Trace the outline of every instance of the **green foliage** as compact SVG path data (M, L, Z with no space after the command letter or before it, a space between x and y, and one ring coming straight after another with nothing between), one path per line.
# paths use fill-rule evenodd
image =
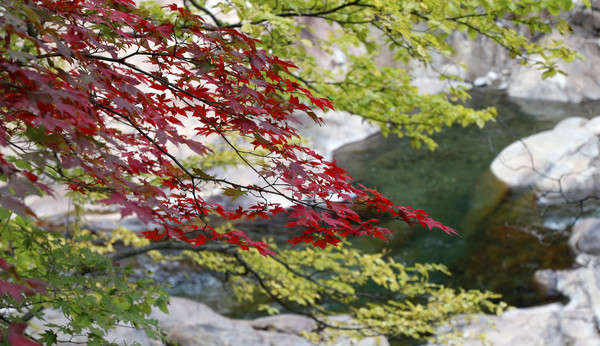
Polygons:
M352 248L341 246L316 250L312 248L277 250L277 256L266 260L256 252L241 251L232 253L186 251L185 255L207 270L225 274L229 277L231 286L238 299L246 303L265 300L264 295L273 302L268 305L262 305L261 309L271 313L278 313L280 308L314 316L334 335L337 328L345 333L358 338L370 335L383 335L421 339L434 335L437 326L447 321L450 316L483 312L500 314L507 305L494 302L499 296L488 292L455 290L430 282L429 275L433 272L449 273L443 265L419 264L409 268L382 254L364 254ZM349 314L354 318L351 322L338 322L326 316L340 313ZM311 340L319 342L326 334L305 335Z
M477 111L456 104L469 96L463 88L452 88L449 94L423 95L412 83L409 64L415 61L425 66L432 66L434 54L450 57L455 53L446 40L452 32L461 31L471 39L485 36L508 50L510 57L538 67L546 79L562 72L555 65L558 60L571 61L580 56L557 41L543 47L518 32L520 27L528 28L529 34L550 32L555 29L564 35L572 31L568 23L555 17L574 6L570 0L470 0L466 1L334 0L233 0L216 4L218 9L197 8L218 26L238 28L258 39L269 54L293 61L301 68L291 77L319 95L329 98L338 109L357 114L380 125L383 132L409 137L415 146L425 145L432 150L437 145L429 136L447 126L482 125L496 116L494 108ZM260 307L271 314L284 309L314 316L323 326L339 328L354 336L383 335L426 338L434 333L436 326L459 314L482 312L501 313L505 305L494 301L499 297L489 292L453 290L431 282L428 276L434 271L448 272L443 266L429 264L406 267L382 254L363 254L350 248L329 246L322 250L298 247L291 250L277 250L277 256L266 259L255 251L212 251L204 247L186 250L185 255L207 270L226 274L238 299L249 303L265 295L273 302ZM127 323L146 330L152 337L160 337L160 329L147 317L153 305L166 312L167 294L148 279L131 280L132 269L117 267L106 255L115 250L114 244L136 247L151 246L150 242L119 228L110 238L100 240L83 231L65 235L40 231L29 221L0 210L0 257L13 266L20 277L38 279L46 283L45 291L26 296L20 301L9 295L0 297L0 306L14 308L17 312L0 320L0 329L5 330L33 315L43 317L45 308L60 309L70 322L59 329L68 336L86 334L90 344L105 344L106 332L118 323ZM215 147L206 147L213 155L189 160L183 164L199 181L210 180L209 169L260 159L269 151L232 152ZM56 150L66 145L65 140L40 128L24 129L23 136L34 146ZM82 170L75 168L69 171L71 178L88 187L90 198L109 198L109 191ZM51 154L45 150L31 151L27 158L5 157L18 168L30 171L43 165ZM9 50L12 57L26 65L36 52L34 40L21 40L21 48L14 39ZM331 35L317 39L304 34L313 29L299 18L317 18L331 25ZM335 49L344 53L346 61L335 69L320 66L316 54L321 51L331 54ZM172 22L176 14L167 15L157 4L148 4L141 13ZM117 34L106 23L88 23L90 27L109 39ZM340 312L348 313L355 319L349 326L326 317ZM249 139L269 149L277 148L256 131ZM222 190L234 200L248 192L236 186ZM381 51L388 51L393 58L389 66L378 65L377 59ZM240 20L228 23L214 16L212 11L235 15ZM39 63L54 71L62 70L56 59L49 58ZM56 169L45 172L57 182L65 178L58 163ZM51 344L56 343L58 334L47 329L41 341ZM201 75L215 67L205 62L197 65ZM23 182L28 194L36 194L40 188ZM28 27L24 19L12 16L16 27ZM33 11L26 16L32 23L42 19ZM306 335L317 343L324 335ZM155 182L156 174L139 174ZM443 75L441 79L460 80L457 76ZM555 18L541 16L545 9ZM216 235L226 231L224 227L215 229ZM158 252L150 252L156 259L163 258ZM63 43L57 39L56 44L60 53ZM541 56L541 60L529 59L533 55ZM107 145L96 141L99 148Z
M558 60L572 61L583 56L559 43L544 45L534 42L519 29L526 28L529 34L550 33L554 28L564 35L572 32L571 26L557 15L570 9L574 6L571 0L522 0L518 1L496 0L443 1L431 0L410 1L404 0L383 1L345 0L322 1L304 0L276 1L264 0L220 1L212 8L205 7L205 1L197 1L198 6L189 6L200 14L211 14L207 19L218 26L239 28L260 40L265 49L275 55L293 61L301 68L295 76L299 82L331 100L337 109L357 114L380 125L384 134L391 132L411 138L413 145L419 147L423 142L430 150L436 147L430 135L445 126L476 124L480 126L496 117L493 108L477 111L456 105L455 101L468 97L464 90L453 88L448 95L423 95L411 82L409 63L416 61L425 66L432 66L434 54L450 58L456 52L447 42L448 35L458 31L466 33L469 38L486 37L507 50L510 57L526 64L536 65L543 73L543 79L560 73L556 65ZM337 48L348 58L343 65L333 69L328 66L320 66L317 56L318 52L332 53ZM312 37L314 19L330 24L331 34L326 36L321 33ZM376 61L381 52L388 52L393 58L389 66L383 66ZM217 18L217 12L238 18L229 22ZM461 80L457 76L441 75L442 79ZM542 59L529 59L533 55L539 55ZM544 10L554 17L548 18Z
M9 315L5 315L0 321L0 330L5 330L12 324L27 320L34 316L43 319L45 309L50 308L60 310L69 321L67 325L60 326L48 324L46 329L40 332L42 336L39 341L49 345L55 344L60 340L56 331L69 336L86 335L89 345L102 345L108 342L105 338L107 332L118 324L128 324L146 331L149 336L160 339L162 334L155 321L148 319L152 306L155 306L166 312L168 297L165 291L150 279L133 280L129 277L132 273L132 267L121 268L99 252L103 248L93 243L97 240L87 232L80 232L66 236L56 233L48 233L37 228L29 221L21 217L16 217L6 210L0 210L0 257L16 268L16 272L23 278L34 278L42 281L46 284L44 293L28 296L19 302L8 295L0 297L0 307L16 309Z

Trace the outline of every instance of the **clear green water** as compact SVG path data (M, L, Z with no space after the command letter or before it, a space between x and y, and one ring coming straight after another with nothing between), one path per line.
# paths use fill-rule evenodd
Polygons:
M599 103L578 105L512 100L499 93L473 92L469 106L476 108L496 106L499 115L496 123L491 123L482 129L475 127L447 129L434 137L440 146L433 153L425 149L414 150L405 139L376 135L364 141L346 146L336 151L335 157L339 165L348 170L361 184L375 187L398 204L425 210L434 218L458 230L462 237L450 237L439 230L412 229L400 223L385 225L396 231L396 235L387 243L365 239L355 242L366 250L376 251L387 247L394 258L405 263L424 262L444 263L453 273L451 278L439 276L437 280L456 287L487 289L500 293L509 304L517 306L529 306L539 304L544 301L536 292L531 278L535 270L542 268L564 268L572 265L573 259L566 245L567 231L549 230L547 226L556 223L569 224L574 215L559 209L549 213L537 206L534 196L529 193L508 193L505 187L489 172L489 165L499 151L517 139L552 127L560 120L569 116L582 116L589 117L600 114Z
M531 280L535 270L542 268L564 268L572 265L573 259L566 245L568 230L560 232L547 229L548 223L568 223L573 221L573 212L562 208L555 210L543 210L538 207L532 195L527 193L507 193L506 188L491 175L488 168L493 159L505 146L522 137L551 128L560 120L569 116L582 116L589 117L600 114L600 103L576 105L511 100L498 93L473 92L469 106L477 108L496 106L499 113L496 123L490 123L483 129L473 127L447 129L435 137L440 147L434 152L412 149L406 140L376 135L364 141L346 146L336 151L335 157L339 164L350 172L361 183L378 189L398 203L425 210L435 218L458 230L462 237L451 237L438 230L413 229L401 223L386 224L397 233L388 243L363 237L355 243L366 251L377 251L387 248L395 259L404 263L425 262L443 263L451 269L452 277L439 276L433 279L454 287L486 289L501 293L505 301L514 306L532 306L547 301L536 293ZM177 270L166 272L164 280L173 284L172 293L202 301L221 313L235 318L254 318L263 314L256 311L256 304L239 303L231 299L232 293L210 274L193 272L188 268L177 274ZM248 224L244 231L281 236L283 220L262 224ZM396 340L393 344L403 345L412 344L409 340Z

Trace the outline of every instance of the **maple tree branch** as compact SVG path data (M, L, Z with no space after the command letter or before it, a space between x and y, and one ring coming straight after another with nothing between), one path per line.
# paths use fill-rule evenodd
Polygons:
M174 89L194 99L228 113L227 111L222 109L219 105L198 97L178 86L174 85L168 81L154 74L137 67L127 62L121 58L117 59L113 58L90 55L86 54L85 56L92 59L104 60L118 63L134 70L154 79L166 87ZM221 138L225 141L228 146L232 148L244 163L249 167L270 186L272 187L272 184L250 163L241 155L239 150L226 136L223 131L210 121L191 104L186 100L180 98L180 100L190 107L218 133ZM195 176L182 166L173 156L169 154L163 148L157 147L162 151L172 160L176 161L178 166L182 168L186 174L193 179ZM294 197L289 197L280 191L275 189L278 195L285 197L294 201ZM132 123L130 119L126 118L128 122ZM110 110L114 113L116 111ZM149 140L154 141L147 137Z
M169 153L157 143L146 133L140 129L125 115L112 109L98 103L97 105L110 112L124 119L137 131L154 145L179 167L191 178L194 185L194 179L225 183L233 187L257 192L261 194L266 193L283 197L293 203L311 206L312 203L296 199L293 195L288 195L280 191L274 184L270 182L245 158L241 155L240 151L226 136L221 129L211 122L203 115L196 110L193 104L191 104L186 100L181 99L185 104L189 106L213 128L226 143L230 147L231 147L244 163L256 173L267 185L271 190L261 187L246 186L234 183L224 179L201 177L195 175L185 168L182 163ZM121 64L154 79L160 83L179 92L183 93L196 100L216 108L220 108L219 106L208 101L200 98L152 73L146 71L123 60L123 58L114 58L85 54L84 56L88 58L113 62ZM194 198L196 201L196 196L194 193Z
M191 192L198 214L197 216L206 224L202 231L204 232L207 227L210 228L208 221L205 219L205 215L197 194L196 188L197 186L196 179L200 181L205 180L209 180L211 179L198 177L190 172L182 163L159 144L131 120L128 116L108 107L105 106L92 99L90 101L99 107L126 120L129 124L132 127L164 154L190 177L191 181L190 182L194 188L187 191Z
M215 24L218 28L223 28L223 23L209 10L205 7L201 5L197 2L194 0L184 0L184 5L187 9L188 5L187 7L188 2L194 6L194 7L207 14Z
M141 247L130 248L119 251L109 256L112 261L117 262L121 260L139 255L155 250L189 250L198 252L201 251L206 251L228 253L235 249L235 246L231 245L205 245L199 246L172 239L168 239L170 240L152 243Z
M326 19L328 19L323 16L325 15L334 13L347 7L355 6L365 8L376 8L375 6L368 4L363 3L362 4L360 0L356 0L351 2L342 4L336 7L326 10L319 11L315 12L304 12L300 11L277 13L273 15L280 17L316 17ZM223 26L223 28L238 28L245 24L241 22L239 23ZM269 21L266 19L261 20L248 22L250 24L258 24Z
M271 290L266 283L261 275L253 269L251 265L244 260L238 253L234 253L234 256L236 259L244 268L248 273L252 274L259 284L268 295L274 300L286 309L294 313L305 316L312 319L320 326L340 330L344 330L355 331L359 332L364 335L366 335L363 331L369 328L365 327L350 327L338 326L330 324L324 321L313 314L294 308L282 300L274 293Z
M284 268L293 274L299 277L307 280L323 288L327 289L340 295L347 296L359 296L372 298L377 299L381 299L381 297L373 294L363 293L350 293L341 291L328 285L322 283L312 277L312 275L307 275L299 272L294 269L287 263L279 258L275 256L270 256L270 258L281 264Z

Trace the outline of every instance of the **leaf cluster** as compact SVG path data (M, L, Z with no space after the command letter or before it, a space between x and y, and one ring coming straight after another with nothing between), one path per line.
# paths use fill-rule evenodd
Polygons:
M29 321L33 316L43 320L47 309L58 310L69 321L64 325L46 324L44 328L38 331L39 337L37 341L49 345L71 340L83 335L89 344L98 345L107 344L106 336L108 331L118 325L128 325L145 330L148 335L158 339L162 338L162 333L155 321L148 318L152 307L157 307L166 312L168 299L167 293L150 279L131 279L132 268L120 266L98 252L97 240L87 232L80 232L67 236L57 233L48 233L37 228L31 222L22 217L13 215L4 209L0 209L0 259L14 270L22 280L26 280L30 286L33 281L38 289L24 296L7 294L0 294L0 305L6 310L0 319L0 331L10 333L11 327ZM0 270L0 286L6 285L6 279Z
M205 5L205 1L186 1L189 8L203 14L218 27L237 27L261 41L260 45L276 55L293 61L300 67L293 75L297 81L320 95L328 97L338 109L354 113L380 125L384 133L392 132L410 138L416 147L424 143L430 150L436 146L429 136L445 126L475 124L480 125L495 118L495 110L491 108L479 111L460 107L454 103L469 96L457 84L450 88L449 94L431 95L421 93L413 84L409 66L419 65L435 69L434 56L440 56L451 59L455 51L447 42L449 37L460 31L473 40L482 37L504 48L510 57L524 64L538 66L545 79L561 72L556 64L560 59L569 62L582 56L559 42L544 45L531 39L538 34L546 34L556 30L563 34L572 33L572 27L558 15L573 8L573 2L566 0L524 0L516 1L494 0L445 1L429 0L404 0L382 1L346 0L323 1L303 0L280 1L276 0L224 1L218 2L212 8ZM344 57L336 66L323 66L319 59L335 53ZM454 81L462 81L458 76L441 73L440 77L452 86ZM392 59L384 65L377 62L381 52L386 52ZM313 32L315 23L322 29L330 30L329 34Z
M164 6L165 16L153 18L150 10L137 8L128 1L87 1L72 3L0 1L6 10L0 18L0 88L0 146L8 150L0 152L0 171L10 193L0 197L0 204L22 215L34 215L22 201L27 195L53 193L51 182L61 183L74 193L86 195L100 203L117 206L123 217L134 215L150 226L145 236L156 241L173 238L199 245L212 241L234 243L245 249L255 247L265 255L269 253L268 244L250 239L240 231L216 232L205 216L216 214L227 220L268 218L285 211L281 204L272 202L273 196L293 205L290 217L297 220L287 225L306 227L304 234L289 241L293 243L307 242L320 247L340 242L344 237L366 235L384 238L392 231L379 227L377 218L365 218L352 208L353 198L387 216L439 227L449 234L455 231L431 220L421 211L395 205L380 194L354 185L348 173L301 143L297 130L297 112L304 112L317 124L323 123L311 108L332 109L331 101L316 96L290 77L294 65L260 49L256 40L231 28L216 28L206 25L202 18L174 5ZM245 183L207 173L202 165L224 162L233 158L249 167L259 183ZM197 167L189 164L173 152L179 148L187 148L200 157ZM227 205L209 202L207 191L216 187L231 199ZM228 150L219 154L205 141L216 137ZM239 202L245 195L254 198L250 205Z
M426 339L432 336L440 324L447 323L452 316L482 312L500 314L506 308L506 304L497 302L499 296L490 292L454 290L430 281L430 273L439 272L450 275L443 265L423 264L407 267L382 254L365 254L344 245L318 250L311 248L281 250L275 249L277 256L266 260L255 251L226 253L188 250L183 254L205 269L226 275L229 284L238 299L246 304L256 301L262 302L266 299L272 303L260 305L260 309L270 313L279 313L281 309L306 315L314 319L322 327L304 336L318 343L343 333L357 338L380 335ZM348 314L353 318L344 322L330 317L336 314Z

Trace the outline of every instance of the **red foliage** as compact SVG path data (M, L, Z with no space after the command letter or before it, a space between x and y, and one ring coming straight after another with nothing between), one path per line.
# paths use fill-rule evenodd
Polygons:
M1 196L0 204L22 214L32 213L21 202L24 196L38 190L53 193L46 184L48 175L79 193L100 192L107 196L101 203L120 206L123 216L135 214L152 228L143 235L154 240L174 238L200 245L209 240L233 243L245 248L254 247L264 254L269 253L268 246L237 231L218 233L209 226L201 227L189 222L215 212L228 219L267 218L284 211L280 205L269 202L269 194L283 197L293 203L290 226L302 226L306 231L290 243L306 242L321 247L339 242L343 237L364 235L385 238L391 230L379 227L377 218L363 218L352 205L360 203L382 215L441 229L450 234L453 230L431 219L422 211L396 205L376 191L353 185L346 171L297 142L294 113L307 112L316 123L322 122L310 108L332 109L330 101L315 96L286 77L294 65L257 49L254 39L232 29L219 30L205 24L201 18L172 4L164 8L177 14L177 22L164 22L151 18L128 0L80 0L76 1L36 0L20 1L0 0L2 10L0 21L0 101L0 146L9 147L32 165L23 169L5 150L0 153L0 173L15 191L13 196ZM186 145L200 156L211 156L211 150L203 144L203 138L211 135L220 137L242 156L233 138L243 137L255 148L269 150L264 162L252 166L262 179L262 185L246 185L186 168L169 151L169 147ZM254 205L227 209L202 197L206 181L218 184L234 198L247 193L260 197ZM184 135L186 129L194 129L194 135ZM158 176L159 184L151 180Z
M9 295L18 303L22 302L23 295L33 295L36 293L46 294L46 284L39 280L35 279L26 279L19 276L14 266L7 263L4 259L0 258L0 296Z
M39 280L35 279L26 279L19 276L14 266L7 263L4 259L0 258L0 296L7 295L11 297L19 304L25 295L31 296L37 293L47 294L46 288L46 284ZM39 343L35 342L23 335L24 331L28 325L27 323L12 323L8 328L5 336L7 344L18 346L39 345ZM0 333L0 342L4 341L3 337Z
M28 325L27 323L14 323L9 326L8 331L6 336L6 340L10 346L37 346L42 345L28 338L23 334ZM0 342L2 339L0 336Z

